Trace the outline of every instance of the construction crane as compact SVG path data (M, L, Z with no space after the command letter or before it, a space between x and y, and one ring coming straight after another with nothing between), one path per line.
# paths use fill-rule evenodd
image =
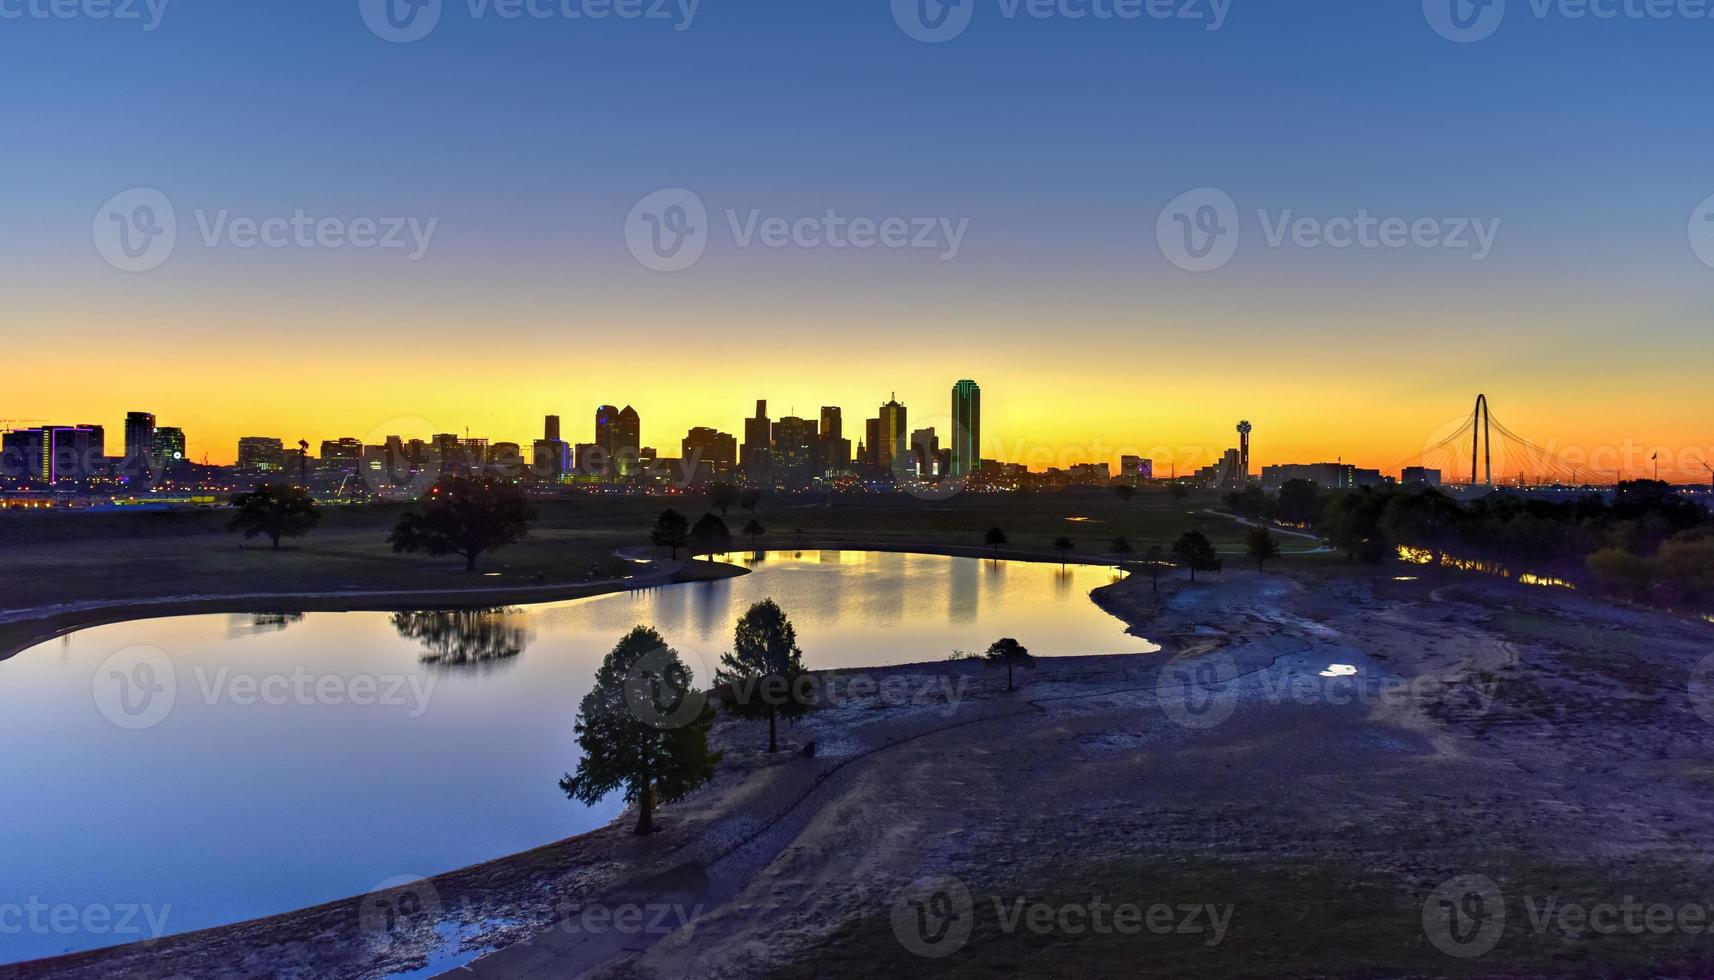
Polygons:
M1711 465L1707 462L1703 462L1704 468L1710 471L1711 477L1711 493L1714 493L1714 465Z

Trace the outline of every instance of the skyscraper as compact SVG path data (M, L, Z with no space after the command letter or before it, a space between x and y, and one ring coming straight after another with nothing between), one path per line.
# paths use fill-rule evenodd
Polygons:
M799 417L786 416L772 426L772 458L775 479L795 488L809 485L818 470L817 462L820 456L816 423Z
M620 476L629 477L636 475L641 471L640 417L638 412L628 404L619 414L617 422L616 471Z
M820 435L823 457L822 464L827 474L840 474L849 470L852 456L851 442L843 437L842 428L842 410L836 406L825 406L821 408L820 423Z
M615 474L617 470L616 462L620 443L620 410L616 405L602 405L597 408L595 423L594 445L598 451L589 459L579 456L578 469L593 475L606 476Z
M767 484L772 482L772 432L767 412L767 400L757 400L756 416L745 420L744 439L741 449L741 463L745 478L754 483Z
M561 434L560 415L546 415L544 425L544 440L550 442L556 442L561 440Z
M959 380L952 388L952 419L950 476L961 479L969 477L980 468L981 436L981 394L979 386L974 380Z
M129 461L147 458L155 449L156 416L152 413L135 411L127 413L124 430L124 458Z
M736 467L737 447L736 439L731 435L706 427L697 427L690 430L682 442L682 458L688 480L697 483L713 480L725 480L731 477Z
M153 453L164 466L184 459L186 455L186 438L181 427L160 427L155 430L153 442Z
M909 449L906 439L907 413L906 407L898 402L894 394L888 402L880 407L877 428L878 445L874 450L878 465L884 468L892 467Z

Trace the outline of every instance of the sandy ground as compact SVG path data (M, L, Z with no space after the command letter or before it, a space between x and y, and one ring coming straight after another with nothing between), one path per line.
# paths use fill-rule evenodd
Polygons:
M1624 896L1688 901L1708 879L1714 690L1704 697L1698 667L1714 648L1714 626L1597 602L1570 592L1454 578L1325 573L1265 575L1235 570L1205 582L1164 581L1158 597L1143 576L1096 591L1095 600L1167 649L1162 654L1044 660L1008 694L1002 673L964 661L834 675L845 696L784 733L788 751L767 755L764 725L721 719L713 736L726 755L717 782L659 814L662 832L644 840L629 835L630 816L599 832L407 888L428 911L380 926L374 908L416 908L397 896L373 896L139 947L0 969L0 977L380 977L411 971L500 978L1013 975L1710 975L1709 937L1587 944L1559 929L1535 930L1516 907L1498 949L1475 958L1451 957L1429 940L1419 911L1443 881L1478 873L1516 896ZM1106 892L1230 905L1235 927L1218 951L1121 951L1038 936L1021 953L985 932L950 960L924 959L905 947L889 917L913 879L952 875L978 897L1043 893L1098 869ZM1144 885L1112 869L1176 867L1210 860L1238 869L1238 876ZM1374 902L1329 923L1315 909L1338 907L1360 883L1377 883ZM1334 869L1327 884L1303 869Z

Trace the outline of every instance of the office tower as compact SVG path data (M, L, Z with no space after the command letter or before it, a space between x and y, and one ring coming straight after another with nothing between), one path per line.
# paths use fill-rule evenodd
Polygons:
M1140 485L1153 479L1153 460L1135 455L1123 455L1121 457L1119 481L1134 486Z
M728 480L735 474L737 462L737 442L734 436L709 427L697 427L690 430L682 442L682 458L687 480L694 483L701 483L713 480Z
M153 442L153 454L164 466L186 459L186 437L181 427L160 427L155 430Z
M617 424L615 459L615 470L621 477L631 477L639 474L641 470L642 448L640 438L640 417L634 408L628 405L619 413Z
M816 422L794 416L786 416L773 425L771 459L775 480L793 488L806 486L813 480L820 455Z
M870 418L865 421L865 437L862 443L861 461L866 467L876 468L880 466L879 458L880 446L880 420L876 418Z
M877 432L878 446L874 449L878 466L885 467L896 467L909 448L906 442L907 409L897 401L895 393L888 402L880 407Z
M751 482L765 485L772 483L772 432L767 412L767 400L758 400L754 417L745 420L744 439L741 449L741 463L745 478Z
M820 415L820 437L822 453L821 464L826 474L835 475L847 472L851 467L852 450L850 441L842 436L842 410L836 406L823 406Z
M134 411L127 414L124 427L124 460L145 459L154 452L155 446L156 416L151 413Z
M0 451L5 453L5 475L9 475L15 466L17 474L52 483L86 478L105 468L105 447L104 428L98 425L83 424L68 426L44 426L7 432L0 442Z
M558 482L571 471L571 447L561 439L543 439L535 441L533 448L533 474L536 479L548 482Z
M279 472L284 464L283 440L273 437L240 437L237 453L237 470L247 475L258 475Z
M544 426L544 441L551 442L558 442L561 438L560 416L556 415L546 415Z
M952 389L951 477L968 478L980 468L981 436L981 394L979 385L974 380L959 380Z
M363 446L360 440L350 437L343 437L335 440L325 440L321 442L318 470L322 475L343 477L359 474L363 456Z
M914 471L917 476L924 479L937 478L941 476L941 451L937 431L932 427L912 431L910 444Z

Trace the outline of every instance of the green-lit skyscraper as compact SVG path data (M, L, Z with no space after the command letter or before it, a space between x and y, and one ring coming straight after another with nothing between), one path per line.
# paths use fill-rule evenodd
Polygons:
M956 479L971 476L980 466L981 441L980 437L981 395L979 384L972 380L960 380L952 388L952 419L950 475Z

